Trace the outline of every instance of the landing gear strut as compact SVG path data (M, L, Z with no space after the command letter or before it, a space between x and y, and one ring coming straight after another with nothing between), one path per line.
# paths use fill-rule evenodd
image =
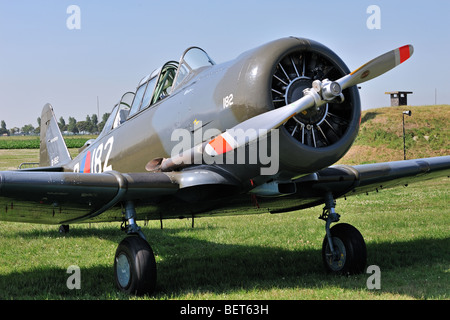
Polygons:
M116 251L114 262L114 271L116 286L122 291L131 294L141 295L153 293L156 286L156 264L154 254L143 233L136 223L136 213L133 201L128 201L125 205L125 226L123 228L129 236L122 240Z
M353 226L344 223L335 225L330 229L331 223L338 222L340 217L335 210L335 202L331 194L327 193L325 200L325 206L322 214L319 218L326 221L326 235L323 241L322 248L322 257L326 272L344 275L351 274L356 274L364 272L367 258L366 246L363 238L360 232Z

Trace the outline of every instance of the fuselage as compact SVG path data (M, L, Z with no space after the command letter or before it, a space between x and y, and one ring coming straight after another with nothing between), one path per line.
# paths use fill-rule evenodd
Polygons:
M314 63L320 66L320 60L314 56L319 53L326 57L330 56L338 75L348 72L346 67L330 50L315 42L306 39L284 38L267 44L244 53L232 61L220 64L206 64L190 71L183 80L173 84L172 91L165 97L134 112L121 124L113 128L106 128L96 140L70 163L64 167L64 171L89 172L97 173L113 170L120 172L145 172L147 163L156 158L169 158L178 152L206 141L245 120L275 108L273 84L283 59L288 55L299 52L307 52L315 59ZM350 105L346 121L334 126L345 126L341 137L332 144L320 147L307 145L305 141L296 140L291 133L283 127L274 135L268 135L268 148L266 142L251 150L247 147L240 156L235 154L233 159L213 164L223 168L243 181L251 179L260 184L274 178L288 179L329 166L341 158L350 147L356 136L360 114L359 96L356 88L350 88L345 94ZM303 75L292 80L286 90L291 99L297 98L302 85L318 76L304 72ZM268 174L261 175L261 166L276 168ZM315 125L299 119L303 131ZM328 105L322 119L317 120L317 114L310 116L315 122L326 120ZM297 92L288 89L295 87ZM263 146L268 150L257 149ZM285 105L290 102L287 97ZM314 140L314 129L311 129Z

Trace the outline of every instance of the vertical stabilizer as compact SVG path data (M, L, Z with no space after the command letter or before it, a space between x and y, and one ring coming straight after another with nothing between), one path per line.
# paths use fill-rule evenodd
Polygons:
M41 120L40 141L40 167L55 166L61 166L71 161L71 157L68 150L58 125L51 105L47 103L42 110Z

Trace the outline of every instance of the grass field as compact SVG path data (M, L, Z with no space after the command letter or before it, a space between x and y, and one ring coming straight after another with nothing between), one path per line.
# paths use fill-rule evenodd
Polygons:
M322 208L315 208L287 214L208 218L196 219L194 230L188 220L164 221L164 228L160 230L159 221L149 223L143 230L155 252L158 268L158 284L155 296L138 299L363 299L450 299L450 238L448 205L450 184L448 179L440 179L433 182L428 182L338 201L337 208L342 217L341 221L355 225L365 237L368 251L368 265L378 265L381 271L381 290L369 290L366 284L369 274L346 277L331 276L324 273L321 260L321 246L324 234L324 222L317 219ZM55 226L7 223L0 223L1 244L0 249L0 299L136 299L117 292L113 282L113 258L116 247L124 236L117 223L74 225L67 236L59 235ZM69 275L65 272L70 265L78 265L81 271L81 290L69 290L65 284Z
M398 188L338 200L336 209L341 216L341 222L350 223L360 230L366 241L368 253L368 265L377 265L381 272L381 290L367 289L368 274L347 277L329 276L322 270L321 247L324 234L324 221L317 219L322 210L321 206L286 214L207 218L195 219L195 228L191 228L191 220L166 220L161 231L159 220L141 226L155 253L158 270L158 283L155 295L151 297L129 297L118 292L114 285L113 260L117 245L125 235L120 231L118 223L112 223L73 225L69 234L63 236L58 233L58 226L51 226L0 222L0 299L189 299L247 300L260 299L292 300L343 299L357 300L362 299L450 299L450 230L449 199L450 179L443 178ZM16 167L25 158L31 162L37 160L39 150L0 150L0 170ZM81 290L68 290L66 283L68 277L67 268L72 265L79 266L81 273ZM357 152L358 159L346 156L347 163L382 161L390 154L381 152L376 156L371 152ZM444 144L439 150L448 150L448 129L443 128ZM362 137L354 146L370 145L370 138Z
M373 109L365 111L362 115L360 132L355 142L349 152L341 159L340 163L351 164L360 164L387 161L403 160L403 138L402 115L402 110L412 110L412 116L405 116L405 135L406 155L407 159L411 159L427 157L450 155L450 130L448 126L450 115L450 105L434 105L432 106L407 106Z

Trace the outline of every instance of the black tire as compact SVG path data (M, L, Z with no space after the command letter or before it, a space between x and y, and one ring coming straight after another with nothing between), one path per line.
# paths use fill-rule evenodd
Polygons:
M322 257L325 268L328 273L333 273L341 275L357 274L365 272L365 269L367 261L367 254L365 242L360 232L354 227L348 224L343 223L333 226L330 230L332 236L334 249L338 251L339 255L339 260L333 260L329 246L328 240L326 236L323 241L322 250Z
M70 226L68 225L60 225L59 229L59 233L61 234L65 234L69 233L70 229Z
M136 295L151 294L154 292L156 285L156 264L153 252L149 244L144 240L137 236L129 236L120 243L116 251L114 262L114 273L116 285L120 290L127 293Z

